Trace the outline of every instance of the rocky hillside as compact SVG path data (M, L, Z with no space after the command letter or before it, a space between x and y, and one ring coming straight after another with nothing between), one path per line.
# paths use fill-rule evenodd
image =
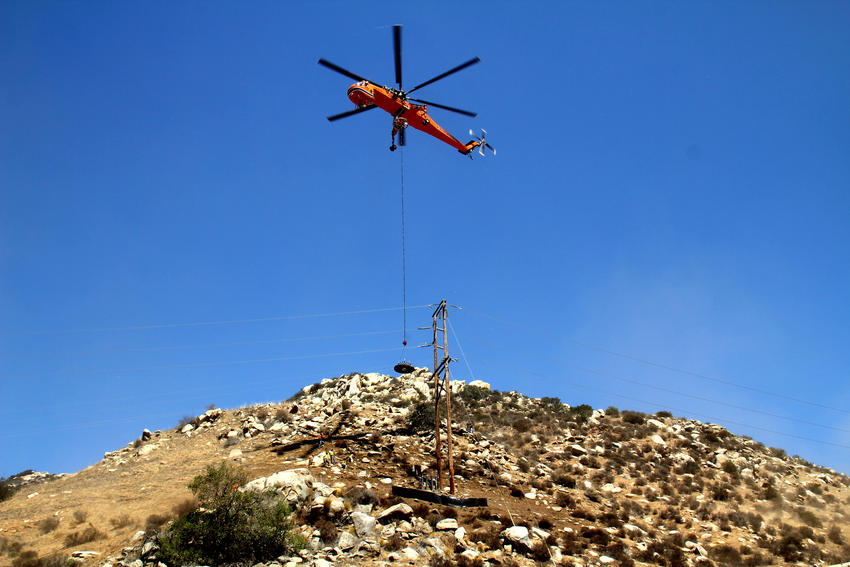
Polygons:
M352 374L310 385L285 402L228 410L212 409L172 430L149 432L80 473L31 479L0 505L0 564L22 566L80 564L136 567L174 565L174 547L201 537L179 539L190 518L201 521L216 513L189 484L206 471L238 471L246 481L235 485L216 496L234 502L286 502L288 530L275 557L245 557L249 565L287 566L366 565L530 565L550 562L567 565L828 565L850 560L850 478L732 434L720 426L659 414L567 406L555 398L530 399L518 393L493 391L486 383L453 382L454 449L457 496L487 498L488 507L460 508L392 496L392 486L428 487L434 476L433 388L427 368L396 378L375 374ZM272 547L254 544L254 554Z

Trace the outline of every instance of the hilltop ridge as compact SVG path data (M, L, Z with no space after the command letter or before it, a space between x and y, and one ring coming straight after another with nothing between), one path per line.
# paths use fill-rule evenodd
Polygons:
M307 546L290 557L269 558L263 565L448 564L530 565L539 562L573 565L728 565L829 564L850 560L849 477L731 433L719 425L675 417L666 412L654 414L566 405L556 398L529 398L517 392L497 392L485 382L452 381L455 478L458 496L488 498L487 508L454 508L393 496L391 486L427 487L434 477L433 382L427 367L395 378L375 373L344 375L304 387L289 400L229 410L213 408L166 431L147 431L123 448L105 453L103 460L81 471L28 484L0 505L0 562L32 566L76 555L75 561L92 565L157 566L158 539L173 518L192 509L188 483L208 467L225 461L240 466L255 485L295 494L294 530Z

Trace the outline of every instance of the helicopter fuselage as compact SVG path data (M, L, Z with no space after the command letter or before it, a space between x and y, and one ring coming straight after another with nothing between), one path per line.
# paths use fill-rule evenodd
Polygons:
M424 104L415 104L404 99L399 92L394 89L380 86L369 81L360 81L350 86L347 92L349 99L360 108L373 104L392 115L394 132L409 125L454 147L462 154L468 154L478 146L478 142L473 141L465 145L436 123L427 113L428 107Z

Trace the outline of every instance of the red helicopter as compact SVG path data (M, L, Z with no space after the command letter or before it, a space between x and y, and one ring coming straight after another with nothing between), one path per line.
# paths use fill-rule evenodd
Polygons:
M402 89L401 52L401 25L394 25L393 30L395 65L395 78L398 88L384 86L349 71L324 59L319 59L318 63L358 82L350 86L347 92L348 96L357 107L353 110L330 116L326 119L333 121L367 111L378 107L392 115L393 119L391 152L396 150L395 137L399 134L399 144L405 146L405 130L409 126L424 132L452 146L465 155L470 154L475 148L479 148L479 152L483 157L485 146L495 154L495 150L485 140L486 131L482 130L482 136L465 144L461 142L434 121L428 113L428 105L472 117L478 116L475 113L419 99L408 98L410 93L444 78L479 62L480 58L476 57L406 91ZM476 135L470 130L470 135Z

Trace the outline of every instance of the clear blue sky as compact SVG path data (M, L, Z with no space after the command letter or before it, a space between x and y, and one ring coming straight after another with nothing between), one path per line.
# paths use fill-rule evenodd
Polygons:
M433 118L465 141L468 128L485 128L499 155L471 161L433 138L411 131L405 153L408 303L421 306L444 298L466 309L450 315L461 346L452 340L453 377L486 379L499 389L559 397L567 403L673 413L724 424L733 431L850 474L850 112L850 6L845 2L611 2L384 4L281 2L3 2L0 13L0 477L28 468L62 473L78 470L138 437L143 428L164 429L211 403L224 407L285 399L305 384L352 371L389 371L401 355L400 310L290 319L280 317L390 308L401 306L400 153L388 152L390 117L378 110L331 124L324 117L353 108L345 93L351 81L315 64L320 56L389 85L393 78L391 24L404 24L404 81L409 87L477 55L482 63L416 93L426 99L479 112L473 119L434 109ZM412 345L429 340L411 329L430 324L430 310L418 308L407 313ZM429 367L430 351L412 348L406 358ZM683 369L724 383L659 367ZM161 326L220 321L217 325Z

